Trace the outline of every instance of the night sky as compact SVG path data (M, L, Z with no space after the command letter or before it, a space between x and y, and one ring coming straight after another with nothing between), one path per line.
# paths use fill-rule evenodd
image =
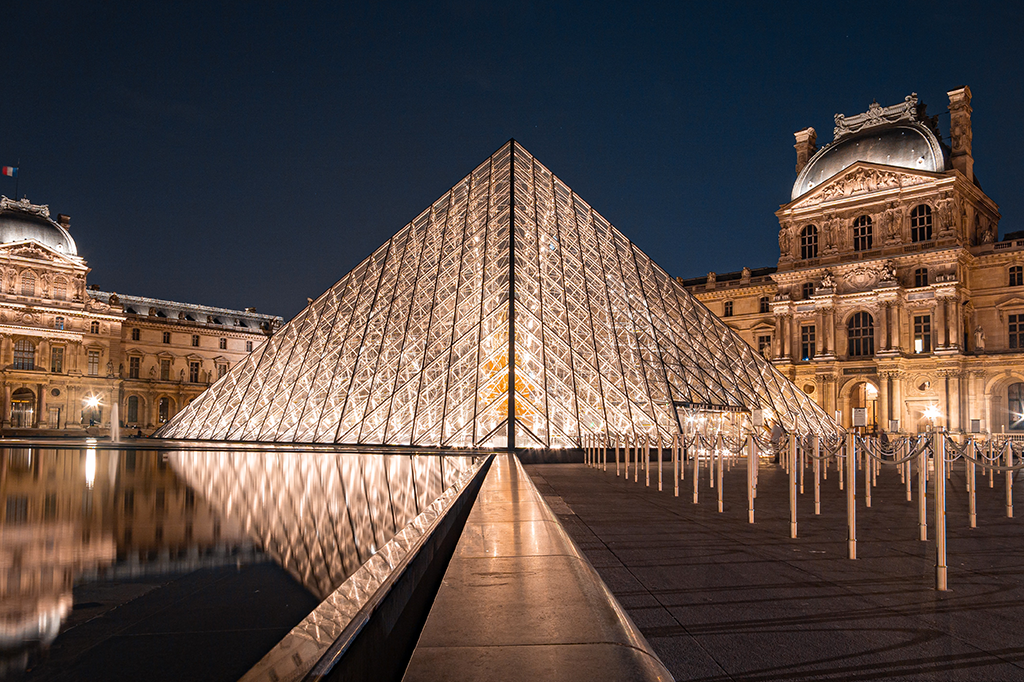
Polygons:
M1022 4L938 3L799 3L780 9L773 3L564 4L551 1L534 5L352 3L343 9L308 9L305 4L126 3L7 4L0 25L4 78L0 107L0 165L21 164L20 193L72 217L71 230L92 270L89 281L107 290L292 316L512 137L675 276L693 276L775 264L778 256L776 208L788 201L795 175L794 131L813 125L821 145L831 140L835 113L860 114L873 100L893 105L915 90L948 136L947 91L966 84L974 91L974 167L985 191L1002 207L1001 233L1024 229ZM14 180L0 177L0 193L14 196Z

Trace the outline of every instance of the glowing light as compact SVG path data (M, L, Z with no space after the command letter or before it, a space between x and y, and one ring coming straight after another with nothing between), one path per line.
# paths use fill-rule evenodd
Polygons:
M92 488L95 482L96 470L96 451L93 447L86 450L85 469L85 474L86 484L88 488Z
M85 397L84 402L85 406L89 408L96 408L100 403L100 398L95 395Z
M924 417L928 419L934 423L937 419L941 417L941 412L936 405L931 405L924 410Z

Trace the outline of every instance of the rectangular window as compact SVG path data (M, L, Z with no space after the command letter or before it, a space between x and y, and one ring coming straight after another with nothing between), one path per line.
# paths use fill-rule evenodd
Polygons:
M766 348L769 353L771 352L772 338L770 335L763 335L757 337L757 347L758 351L761 355L765 355Z
M166 344L170 344L171 342L171 333L169 332L163 332L162 339L163 337L163 343Z
M814 358L815 352L815 326L801 326L801 360L808 361Z
M1008 315L1009 349L1024 349L1024 314Z
M191 341L191 345L194 347L198 347L200 343L200 339L199 335L192 335Z
M88 376L99 376L100 352L96 350L90 350L88 353Z
M132 328L131 333L131 339L134 341L139 341L140 339L140 329L136 328Z
M90 333L95 334L100 334L100 325L98 321L93 321L90 325Z
M227 339L225 338L220 338L219 343L219 348L223 350L223 349L227 349Z
M251 341L246 341L246 351L250 353L253 349L253 342Z
M228 365L225 363L218 363L217 367L218 379L223 377L228 371Z
M160 359L160 379L163 381L170 381L171 363L171 359Z
M927 353L931 353L931 344L930 315L914 316L913 322L914 324L914 334L913 341L915 354Z
M200 362L194 361L189 363L189 382L194 383L199 383L200 366Z
M51 348L51 356L50 371L54 373L63 373L64 354L65 348L63 347L56 346Z
M139 379L140 373L141 357L134 356L129 358L129 379Z
M54 328L57 330L65 330L65 318L61 316L56 316L54 323Z

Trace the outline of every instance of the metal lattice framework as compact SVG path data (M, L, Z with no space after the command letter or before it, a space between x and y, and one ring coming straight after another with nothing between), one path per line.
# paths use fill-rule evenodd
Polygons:
M182 451L169 455L174 468L195 489L201 492L215 510L239 522L244 530L285 569L321 600L326 597L426 508L474 464L472 456L371 455L289 452Z
M838 428L826 414L653 261L517 143L510 141L304 310L157 433L165 438L469 447L573 447L593 433L672 434L680 431L678 405L712 405L771 410L790 431L834 437Z

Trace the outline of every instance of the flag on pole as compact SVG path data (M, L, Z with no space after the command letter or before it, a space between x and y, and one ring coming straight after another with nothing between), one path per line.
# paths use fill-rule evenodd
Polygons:
M6 166L2 166L2 175L10 177L17 177L18 171L17 167Z

